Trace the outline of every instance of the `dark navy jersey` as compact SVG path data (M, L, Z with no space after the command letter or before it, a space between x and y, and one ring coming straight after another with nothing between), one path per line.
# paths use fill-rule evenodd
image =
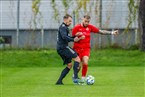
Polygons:
M64 23L62 23L59 28L57 35L57 49L62 49L67 47L69 42L73 42L74 41L74 37L70 36L69 34L69 30L68 26Z

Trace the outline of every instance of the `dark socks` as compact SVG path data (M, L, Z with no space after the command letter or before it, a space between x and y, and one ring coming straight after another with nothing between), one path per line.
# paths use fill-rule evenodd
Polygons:
M63 78L67 75L70 70L67 66L64 70L63 68L63 71L62 71L60 76L57 82L55 83L58 84L64 84L62 82Z
M74 72L74 77L75 79L78 78L79 65L79 62L75 61L74 64L73 68Z

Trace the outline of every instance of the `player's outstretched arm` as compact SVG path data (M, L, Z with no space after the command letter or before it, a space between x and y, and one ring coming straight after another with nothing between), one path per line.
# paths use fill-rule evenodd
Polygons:
M118 35L118 33L119 35L118 30L112 31L103 30L99 30L99 33L105 35Z

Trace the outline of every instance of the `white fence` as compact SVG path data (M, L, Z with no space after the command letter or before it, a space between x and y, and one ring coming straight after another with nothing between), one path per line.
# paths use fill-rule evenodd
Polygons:
M36 19L37 27L37 33L33 36L38 36L37 39L31 39L32 37L27 38L29 37L27 36L31 36L30 29L33 29L34 26L33 21L32 4L32 0L1 0L0 3L1 7L0 14L1 12L0 19L1 26L0 29L0 36L6 37L9 36L11 37L10 42L11 46L13 47L17 46L18 47L26 47L26 45L34 46L31 43L31 41L34 40L36 41L36 46L34 47L43 47L41 48L48 47L52 47L54 48L56 43L51 40L55 41L55 35L59 26L62 21L62 18L65 12L64 7L61 0L56 0L56 7L58 10L59 14L58 18L59 22L58 21L54 19L54 11L52 7L51 0L41 0L40 8L41 16L38 15ZM139 40L138 37L138 33L136 30L138 27L137 21L133 22L130 29L132 29L127 33L123 33L123 32L126 27L128 23L128 0L90 0L90 1L87 5L87 10L90 14L91 18L91 23L95 25L101 29L113 30L114 29L119 29L121 34L117 37L111 36L96 35L92 35L92 39L91 44L92 42L92 47L97 47L95 48L103 47L107 46L111 44L118 44L118 45L123 47L127 47L131 45L138 44ZM77 7L76 0L74 0L70 2L68 11L67 12L73 16L73 24L71 28L77 23L81 22L81 18L85 13L86 12L82 9L79 10L79 17L76 16L76 14L73 14L73 10ZM52 31L54 36L53 37L49 37L52 33L50 32ZM30 40L30 42L22 42L26 40ZM49 40L45 35L46 35L51 39ZM54 28L54 31L50 30ZM19 14L18 11L18 7L19 9ZM17 2L20 1L19 3Z

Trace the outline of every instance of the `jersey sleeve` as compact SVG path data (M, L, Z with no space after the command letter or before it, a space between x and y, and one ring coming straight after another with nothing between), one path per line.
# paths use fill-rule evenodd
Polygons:
M99 33L99 28L96 27L92 25L90 25L91 29L91 32L95 33Z
M69 42L74 41L74 38L67 35L66 28L64 27L63 26L60 30L61 37L65 40Z

